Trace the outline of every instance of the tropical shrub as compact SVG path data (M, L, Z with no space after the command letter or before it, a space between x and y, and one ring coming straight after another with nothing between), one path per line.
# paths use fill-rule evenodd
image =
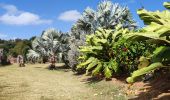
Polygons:
M152 52L155 48L155 45L152 45L147 43L143 41L144 42L140 42L134 41L135 42L128 41L127 43L127 40L122 37L119 41L114 44L112 48L113 48L114 53L114 57L115 59L118 64L119 68L123 75L124 74L128 74L128 75L135 70L137 70L139 68L143 67L140 62L139 62L142 57L150 56Z
M117 41L115 37L119 35L113 35L113 30L108 30L100 28L96 31L96 33L95 34L87 35L86 40L86 46L84 46L80 47L80 52L84 53L83 54L79 59L81 59L84 61L77 66L78 69L81 68L83 69L84 68L86 69L86 73L91 72L93 76L94 75L100 74L100 72L103 72L106 78L110 78L112 75L113 71L116 72L118 71L117 64L112 56L113 51L112 48L113 43Z
M152 71L152 72L156 69L158 69L164 67L168 67L170 63L170 11L168 10L165 10L161 12L160 11L152 12L148 11L144 9L140 9L136 12L138 13L140 17L144 22L147 26L142 29L145 31L141 32L131 33L128 38L129 40L134 41L146 41L151 44L156 44L160 47L157 47L153 53L153 54L150 58L151 62L150 65L138 70L133 72L131 77L127 78L127 82L131 83L135 82L135 80L136 78ZM165 1L164 6L168 9L169 9L170 5L170 3L166 2Z
M80 57L79 59L83 60L82 61L77 67L79 69L86 69L86 73L90 73L93 75L103 74L106 78L110 78L111 77L113 73L118 74L123 73L127 73L127 74L137 69L138 67L138 60L141 55L142 57L142 54L149 55L150 55L150 51L152 51L152 46L142 42L141 43L135 42L126 42L126 39L123 38L124 35L129 33L130 31L127 29L122 28L122 26L120 25L118 25L115 30L108 30L100 28L97 30L95 34L87 35L86 40L86 46L84 46L80 47L80 52L83 53Z
M2 57L1 55L1 59L0 66L3 65L1 66L5 65L9 65L10 63L7 57L7 54L5 52Z
M78 51L79 47L85 44L85 35L90 34L94 34L95 31L100 27L104 28L105 29L115 29L115 26L119 25L117 24L122 24L122 27L130 29L134 29L136 27L135 23L132 18L129 9L126 7L124 7L116 3L117 4L115 4L110 1L108 1L104 0L104 1L99 3L97 7L97 10L94 10L90 8L89 7L85 9L80 19L78 19L78 20L72 28L71 31L71 35L70 40L71 40L70 44L70 48L68 56L69 64L70 65L72 69L74 69L78 62L78 57L81 53Z

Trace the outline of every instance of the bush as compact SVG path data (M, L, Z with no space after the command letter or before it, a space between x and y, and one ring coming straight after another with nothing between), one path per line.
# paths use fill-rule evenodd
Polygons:
M1 60L1 64L2 66L5 65L9 65L11 63L7 60L7 56L5 55L4 55Z
M129 74L133 71L137 69L138 69L138 59L143 55L150 55L150 53L154 47L155 46L150 45L146 45L148 44L144 42L127 42L126 39L123 38L124 34L128 34L130 30L122 28L121 25L118 25L115 30L98 29L95 34L87 35L86 40L86 46L82 46L80 49L80 51L82 54L79 59L83 60L82 61L77 67L79 69L86 69L86 73L91 73L89 74L96 75L101 74L105 76L106 78L110 78L114 72L114 74L120 74L122 74L120 73Z

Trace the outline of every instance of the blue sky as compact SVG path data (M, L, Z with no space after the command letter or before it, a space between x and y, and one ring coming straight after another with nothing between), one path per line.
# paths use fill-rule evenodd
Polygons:
M103 0L0 0L0 39L6 39L25 38L29 38L33 36L39 36L43 30L50 28L54 28L62 31L65 32L69 31L71 27L80 16L83 11L86 7L90 7L94 9L96 9L97 4ZM158 10L163 10L165 9L162 4L168 0L110 0L114 3L117 3L128 6L133 16L133 17L137 22L139 26L143 26L143 22L141 21L136 13L136 10L142 6L146 7L145 8L145 9L153 11Z

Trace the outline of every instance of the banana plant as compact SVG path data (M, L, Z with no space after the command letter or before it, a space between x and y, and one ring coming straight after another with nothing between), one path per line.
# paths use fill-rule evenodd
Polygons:
M170 63L170 12L169 10L165 10L161 12L160 11L152 12L148 11L144 9L140 9L136 12L138 13L140 17L144 22L147 26L143 28L143 31L141 32L137 32L129 34L128 37L126 34L127 39L133 41L146 41L149 43L156 44L159 46L153 53L153 54L150 59L151 59L151 63L150 65L138 70L133 72L131 77L127 78L127 82L132 83L136 81L134 80L138 77L155 70L156 69L158 69L162 67L168 67ZM164 6L169 9L170 7L170 3L165 1Z
M115 43L120 39L123 34L126 34L130 31L127 31L127 29L124 30L121 25L117 25L115 32L114 30L108 30L100 28L94 33L96 34L87 35L86 38L86 46L82 46L80 47L80 51L82 54L83 55L78 58L82 61L77 67L77 69L86 69L86 73L90 73L95 76L95 75L102 74L107 78L109 78L111 77L113 73L117 73L119 69L118 64L114 58L113 53L114 52L112 48Z

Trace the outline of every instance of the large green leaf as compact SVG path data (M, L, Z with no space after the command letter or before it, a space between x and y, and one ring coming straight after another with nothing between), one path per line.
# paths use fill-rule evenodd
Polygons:
M84 66L89 64L90 63L96 59L94 57L90 57L89 59L84 62L79 64L77 67L78 68L80 68Z
M170 61L170 47L162 46L158 48L153 52L152 62L164 62L167 61L165 62Z
M112 70L108 68L110 67L105 63L104 63L103 67L104 65L104 74L106 78L110 78L112 75Z
M97 53L93 51L98 50L102 50L104 48L101 46L84 46L80 47L80 50L78 50L84 53L91 53L95 54Z
M145 74L156 69L163 67L163 64L159 62L155 62L157 63L154 63L147 67L145 67L133 72L130 78L129 76L126 80L128 83L132 83L135 82L135 79L140 76Z
M162 11L163 12L158 11L154 12L150 12L144 9L141 9L137 11L137 12L142 20L144 20L144 23L148 25L142 29L144 30L141 32L137 32L131 33L127 35L125 35L125 38L128 38L130 40L136 40L138 41L143 40L149 40L149 41L160 45L160 44L162 45L167 44L165 45L170 45L170 39L168 39L170 36L170 11L166 10ZM153 41L150 41L151 40Z
M160 24L161 24L169 22L170 14L170 12L167 10L165 10L161 12L159 11L151 12L144 9L139 9L137 12L137 13L144 22L147 26L148 25L152 22L154 22Z
M98 64L98 60L96 59L94 60L87 66L86 70L89 70L96 66Z
M115 73L117 73L119 69L118 63L113 59L111 59L109 63L111 67L109 68L112 69L113 69Z
M99 74L102 68L103 67L101 63L98 63L98 64L94 70L92 71L92 75L96 75Z
M168 9L170 9L170 2L165 2L163 3L164 7L166 7Z

